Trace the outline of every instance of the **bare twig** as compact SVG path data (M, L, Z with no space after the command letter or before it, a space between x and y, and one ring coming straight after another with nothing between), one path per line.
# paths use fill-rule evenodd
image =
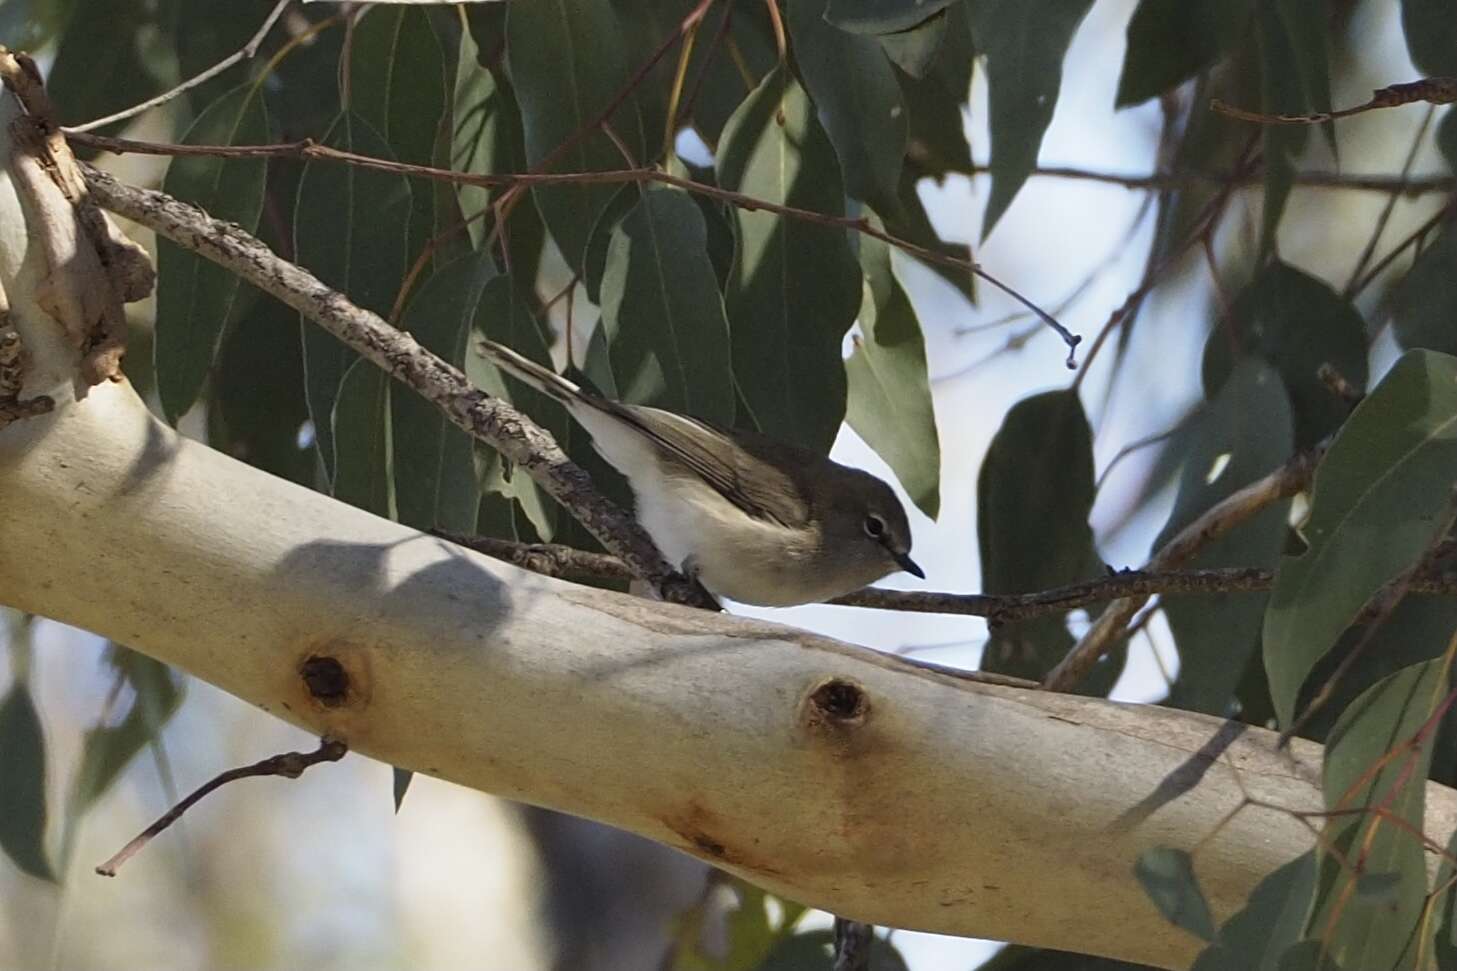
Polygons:
M1308 486L1324 446L1318 446L1310 451L1299 454L1282 467L1227 497L1207 510L1172 538L1149 562L1150 570L1162 572L1177 569L1211 541L1276 502L1294 495ZM1122 631L1149 597L1141 594L1116 600L1108 606L1064 659L1049 674L1042 684L1048 690L1066 691L1072 689L1121 638Z
M224 785L241 779L265 776L280 776L292 779L298 778L306 769L315 764L338 761L349 751L343 742L326 738L321 740L319 747L312 753L293 752L276 755L247 766L232 769L221 773L186 797L142 832L108 860L95 868L96 874L113 878L120 867L155 837L175 823L185 812L202 799Z
M1444 105L1457 101L1457 77L1432 77L1376 89L1368 102L1350 108L1299 115L1267 114L1240 109L1215 98L1209 105L1215 112L1237 119L1261 124L1306 125L1320 124L1374 110L1424 102L1433 105Z
M1349 300L1354 294L1373 255L1401 195L1401 189L1396 189L1390 193L1342 292L1343 298ZM1407 152L1400 175L1403 182L1408 179L1435 113L1435 106L1428 108Z
M161 105L215 77L240 62L254 57L263 40L281 16L291 0L279 0L253 37L238 51L178 85L145 101L107 116L75 126L61 129L68 134L85 132L136 116L150 109Z
M98 203L219 264L298 311L435 404L458 427L491 446L533 478L549 494L569 510L604 546L619 556L641 577L653 584L665 599L683 603L706 604L700 587L673 571L630 515L601 495L583 470L569 459L549 433L509 404L471 386L464 374L373 313L353 304L346 295L327 286L306 270L279 258L265 244L236 225L216 220L197 208L157 191L128 186L89 166L83 166L88 188Z

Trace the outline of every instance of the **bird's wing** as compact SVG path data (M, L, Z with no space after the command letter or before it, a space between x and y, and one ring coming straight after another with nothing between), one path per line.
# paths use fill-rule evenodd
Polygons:
M632 423L650 439L668 459L705 481L727 500L750 516L792 528L803 526L810 520L811 509L797 481L751 451L733 435L703 421L654 408L617 405L612 410ZM713 442L712 450L705 442Z

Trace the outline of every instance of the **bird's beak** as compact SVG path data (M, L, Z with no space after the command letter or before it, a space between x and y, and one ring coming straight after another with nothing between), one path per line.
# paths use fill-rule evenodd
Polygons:
M910 557L908 553L893 554L894 559L903 570L921 579L925 579L925 575L923 571Z

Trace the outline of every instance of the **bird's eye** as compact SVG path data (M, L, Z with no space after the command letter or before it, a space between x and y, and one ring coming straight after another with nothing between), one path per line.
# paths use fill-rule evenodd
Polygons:
M873 539L879 539L884 535L886 527L885 521L879 516L874 514L869 514L864 521L863 526L866 535Z

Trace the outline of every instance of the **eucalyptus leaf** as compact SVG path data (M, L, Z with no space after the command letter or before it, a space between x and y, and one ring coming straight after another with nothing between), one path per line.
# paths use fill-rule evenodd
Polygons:
M1155 847L1140 854L1134 868L1135 874L1149 897L1168 921L1206 941L1214 940L1215 929L1212 914L1194 871L1193 860L1186 851L1163 847Z
M436 406L402 384L392 382L390 409L393 436L394 480L400 522L424 530L439 528L466 533L473 532L481 496L473 459L474 441L445 417ZM498 273L488 254L466 254L438 270L416 293L405 310L402 325L421 345L455 367L463 367L474 320L483 290Z
M410 188L404 177L357 167L309 161L300 180L294 225L294 245L297 261L329 285L347 294L353 303L386 316L390 313L405 271L407 231L412 206ZM309 320L301 320L308 405L327 478L333 480L336 449L333 440L334 405L345 373L356 360L358 354ZM323 140L328 146L386 159L394 157L380 134L358 116L346 113L337 117Z
M1457 263L1457 224L1448 223L1416 259L1407 274L1394 289L1393 333L1403 348L1426 348L1457 355L1457 288L1457 275L1451 271Z
M733 344L733 369L747 409L738 420L777 438L827 453L845 413L846 381L842 360L842 342L860 307L861 275L844 229L737 207L734 212L739 249L725 298ZM843 215L844 197L834 152L803 89L782 68L770 73L727 123L716 163L721 186L762 200L837 216Z
M332 492L335 498L385 518L395 518L395 501L392 472L389 377L371 362L361 358L351 365L341 382L332 417L333 440L336 455Z
M160 236L158 240L158 287L154 350L157 390L165 417L174 424L197 400L217 355L225 329L235 311L241 281L235 273ZM263 158L225 158L201 156L173 158L163 182L163 192L205 209L212 217L232 222L249 233L256 231L264 200L267 160ZM183 144L259 144L269 140L268 120L261 91L255 84L245 84L228 92L202 112L181 138Z
M628 95L607 120L632 157L628 159L607 134L589 125L614 101L636 65L629 63L623 31L630 27L613 5L590 0L559 0L555 2L512 3L507 19L507 58L522 113L528 164L548 171L581 172L628 168L647 160L645 134L635 95ZM611 185L572 183L531 189L542 216L569 267L580 271L592 225L617 188Z
M707 227L698 206L681 190L650 186L612 232L601 289L602 331L609 345L613 374L621 400L688 414L727 426L733 423L735 404L733 376L725 364L731 357L728 321L707 247Z
M788 0L786 18L799 72L819 112L840 163L848 195L873 205L881 213L893 216L899 212L898 189L908 135L907 114L895 73L878 40L846 32L824 21L825 0Z
M1278 260L1261 272L1237 298L1227 318L1211 332L1206 344L1203 366L1204 385L1211 396L1222 387L1238 354L1260 356L1280 372L1289 393L1295 419L1295 443L1298 448L1312 447L1331 433L1345 420L1348 406L1318 377L1321 365L1330 364L1358 390L1367 384L1367 345L1364 322L1354 306L1334 292L1328 284Z
M909 76L919 79L925 77L935 60L947 33L949 20L947 12L943 10L915 27L894 33L878 35L877 39L883 51L892 62Z
M825 20L842 30L857 33L879 35L912 29L951 4L956 0L832 0L824 15Z
M977 528L984 592L990 594L1030 592L1094 578L1104 573L1088 520L1095 494L1091 430L1076 390L1044 392L1021 400L1008 411L983 461L977 484ZM1063 616L1050 615L995 627L983 658L984 669L1040 680L1073 644ZM1114 664L1105 663L1085 690L1111 687Z
M971 29L986 60L989 108L991 193L988 197L981 236L986 239L1035 168L1043 136L1053 116L1060 88L1063 59L1073 36L1090 7L1093 0L980 0L969 7Z
M1428 891L1425 849L1414 835L1425 826L1425 793L1436 731L1430 721L1451 690L1450 659L1439 658L1402 669L1368 689L1345 711L1326 743L1323 786L1327 810L1338 813L1327 822L1322 845L1332 847L1321 859L1321 890L1309 927L1321 933L1324 948L1342 968L1394 968L1416 934L1431 935L1436 923L1422 920ZM1347 811L1379 808L1391 816Z
M1263 628L1265 660L1275 707L1282 725L1292 724L1300 691L1314 665L1329 651L1375 592L1418 560L1448 520L1452 485L1457 478L1457 359L1434 351L1408 351L1350 416L1315 473L1310 517L1303 531L1308 547L1304 555L1284 559L1277 572Z
M1457 76L1457 19L1448 0L1401 0L1401 18L1408 51L1412 61L1421 72L1429 76Z
M48 813L46 787L46 746L40 718L27 685L15 682L0 702L0 738L5 742L0 748L0 849L25 873L53 883L57 878L45 847L45 836Z
M866 293L859 319L862 335L855 340L855 349L845 366L848 380L847 421L860 437L888 462L913 502L932 520L939 516L940 449L927 369L925 342L913 305L894 272L889 245L868 235L860 243L860 261L866 278Z
M143 0L107 0L103 3L85 4L61 33L60 42L46 78L47 93L57 107L60 121L65 124L80 124L134 105L175 84L179 75L172 42L162 35L156 5ZM5 44L17 43L6 37Z
M1317 864L1313 852L1306 852L1264 878L1251 893L1245 906L1221 925L1216 940L1201 952L1191 971L1280 971L1282 957L1301 937L1311 909L1316 883Z
M486 175L525 171L528 166L520 113L513 89L502 72L481 64L482 52L476 45L473 33L467 32L461 36L452 100L450 161L452 169L476 175ZM490 225L487 219L478 217L502 191L461 183L455 189L473 247L480 246L486 237ZM521 214L518 210L512 217L511 228L520 226Z
M1259 358L1247 358L1237 364L1210 405L1196 419L1188 435L1182 437L1184 460L1173 511L1153 546L1158 549L1207 510L1287 461L1294 447L1290 403L1278 374ZM1180 654L1179 673L1165 704L1221 715L1227 713L1246 666L1259 645L1267 593L1245 592L1163 598L1163 608ZM1276 567L1284 543L1289 500L1274 504L1202 548L1189 568Z
M1238 43L1247 31L1255 0L1141 0L1127 28L1127 47L1115 103L1120 108L1142 102L1173 89L1208 66Z

